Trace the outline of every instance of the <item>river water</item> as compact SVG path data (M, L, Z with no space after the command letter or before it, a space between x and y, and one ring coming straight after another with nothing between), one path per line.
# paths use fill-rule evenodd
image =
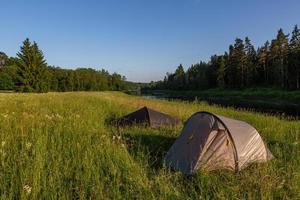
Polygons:
M300 120L300 102L296 103L283 100L277 100L262 98L252 97L254 98L234 97L195 97L173 96L169 96L165 94L152 94L146 93L148 94L141 94L144 98L153 99L175 100L192 101L198 100L199 101L204 101L211 105L217 105L225 107L232 107L238 109L244 109L262 113L269 113L277 116L294 120Z

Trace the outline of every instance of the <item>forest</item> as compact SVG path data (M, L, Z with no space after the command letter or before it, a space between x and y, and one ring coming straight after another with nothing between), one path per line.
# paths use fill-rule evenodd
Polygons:
M244 40L236 38L235 43L229 46L229 49L222 55L213 55L208 62L202 61L192 65L185 71L181 63L173 73L167 73L163 81L151 82L145 89L189 90L193 90L215 88L230 88L239 89L253 87L265 87L280 88L286 90L300 90L300 30L296 24L291 34L285 34L283 30L279 28L276 38L270 41L272 42L267 41L261 46L256 49L247 36Z
M40 92L57 91L61 92L70 91L93 91L116 90L126 90L126 78L116 73L111 74L107 71L103 69L101 70L97 70L90 68L65 69L58 67L48 65L41 50L36 42L31 42L27 37L24 41L16 57L8 57L4 52L0 52L0 90L12 90L20 92Z

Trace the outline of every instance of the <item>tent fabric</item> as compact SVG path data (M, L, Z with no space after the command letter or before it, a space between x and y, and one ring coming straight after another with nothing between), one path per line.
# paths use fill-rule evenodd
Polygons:
M155 128L164 127L173 127L178 125L179 121L179 120L171 116L154 110L147 107L144 107L127 115L123 117L118 120L118 124L122 126L126 126L142 124Z
M238 170L242 169L246 167L253 162L263 162L269 159L267 158L269 157L273 157L269 150L266 147L264 142L259 134L256 129L247 123L242 121L232 119L221 116L219 116L219 117L227 126L230 130L231 135L235 145L238 158Z
M273 158L273 156L267 148L258 132L252 126L245 122L215 115L207 112L198 112L191 116L185 123L180 136L174 143L168 152L165 158L165 164L185 174L194 174L200 167L209 170L226 169L238 171L243 169L252 163L265 162Z

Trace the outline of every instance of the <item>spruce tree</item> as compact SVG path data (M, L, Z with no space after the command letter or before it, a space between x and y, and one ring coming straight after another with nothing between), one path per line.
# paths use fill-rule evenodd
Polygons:
M18 75L19 75L18 90L24 92L44 92L48 90L48 85L46 72L47 68L47 65L42 52L35 41L32 45L29 39L27 39L29 38L25 39L19 53L17 53L18 61L17 59Z
M33 68L34 80L33 87L36 92L45 92L49 90L48 85L47 64L42 51L39 48L36 42L33 42L32 48L33 58Z
M32 92L33 90L33 83L32 64L32 51L31 44L28 38L26 38L23 42L23 47L22 45L19 53L17 53L17 55L18 59L16 65L17 63L18 69L18 79L19 77L18 86L17 90L24 92Z

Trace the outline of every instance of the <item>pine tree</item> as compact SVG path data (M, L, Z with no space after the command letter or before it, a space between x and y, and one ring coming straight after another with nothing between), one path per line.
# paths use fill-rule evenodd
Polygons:
M181 63L177 68L174 75L175 83L176 84L176 88L180 90L184 89L185 85L185 74L184 69Z
M269 41L266 41L263 47L259 48L257 52L257 63L259 67L261 74L260 78L263 80L262 82L266 84L270 83L269 82L269 75L268 62L268 58L270 49L270 45Z
M245 85L248 86L256 81L255 78L257 75L257 70L255 65L256 57L256 52L254 47L251 43L250 39L247 36L245 39L245 49L244 47L245 55L244 66L245 71L244 75Z
M294 30L293 30L289 46L290 51L289 62L289 75L291 80L291 84L290 87L293 88L300 89L300 31L297 25L295 25Z
M231 54L230 62L231 68L231 78L233 79L232 86L235 87L244 87L245 85L245 72L246 74L245 67L245 59L244 44L242 39L237 38L233 47Z
M210 62L208 64L207 73L206 71L208 83L209 88L210 87L216 87L218 84L218 72L221 56L214 55L212 56L211 57Z
M230 45L229 48L228 59L227 66L227 70L228 86L230 87L234 87L237 81L236 80L237 74L237 70L236 66L234 62L234 49L233 45Z
M218 87L224 88L225 86L225 78L226 68L224 56L221 56L220 60L219 67L217 74L217 77Z
M286 36L281 28L278 32L276 39L272 41L271 46L271 50L272 66L274 71L273 75L275 75L273 78L275 82L279 82L277 83L283 88L287 86L288 75L287 72L287 64L288 59L287 59L289 51L289 47L288 36L287 34ZM278 80L280 81L276 81L277 80Z
M229 56L228 52L225 52L223 56L224 60L225 67L224 80L224 87L228 87L228 81L229 83L228 78L228 74L229 60Z
M197 82L196 78L197 74L197 70L196 66L192 64L189 68L186 73L186 77L187 83L186 82L188 89L197 89Z

